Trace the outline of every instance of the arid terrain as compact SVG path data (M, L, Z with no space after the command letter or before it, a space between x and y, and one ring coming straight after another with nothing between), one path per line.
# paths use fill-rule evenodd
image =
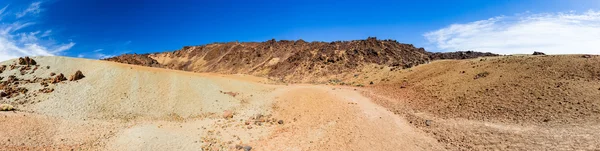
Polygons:
M336 42L270 41L259 43L221 43L187 47L173 52L124 55L104 60L93 60L63 57L38 57L15 59L0 63L0 102L7 111L0 111L0 150L259 150L501 150L600 150L600 55L499 55L475 52L432 53L408 44L401 44L394 41L370 38L366 40Z

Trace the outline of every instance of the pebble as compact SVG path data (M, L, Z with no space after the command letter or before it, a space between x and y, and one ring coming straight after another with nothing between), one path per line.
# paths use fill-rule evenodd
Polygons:
M241 145L235 145L235 149L239 150L243 149L243 146Z
M224 110L223 117L223 118L228 119L229 118L233 118L233 112L228 110L226 110L225 112Z
M278 124L284 124L283 120L278 120Z
M243 147L244 151L251 151L252 147L250 146L245 146Z

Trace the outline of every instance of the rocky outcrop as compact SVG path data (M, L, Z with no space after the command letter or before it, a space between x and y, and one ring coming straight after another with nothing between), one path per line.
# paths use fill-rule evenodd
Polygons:
M466 51L459 51L457 52L449 52L439 53L441 52L432 53L430 54L430 58L431 60L450 59L469 59L474 58L483 57L500 56L497 54L495 54L487 52L483 53L485 52Z
M153 67L162 67L157 61L147 56L149 55L146 54L142 55L134 54L127 54L119 56L105 59L104 60L110 61L123 63L137 65Z
M531 55L546 55L546 54L542 52L534 51L535 52Z
M22 58L22 57L18 59L18 64L21 65L36 65L37 63L36 61L28 57Z

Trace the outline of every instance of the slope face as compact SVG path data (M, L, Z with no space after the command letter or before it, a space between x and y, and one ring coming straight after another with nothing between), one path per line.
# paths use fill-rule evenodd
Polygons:
M329 43L323 42L314 42L308 43L301 40L295 41L278 41L272 40L260 43L221 43L199 46L185 47L181 50L172 52L138 55L124 55L106 59L110 61L147 66L164 66L165 68L198 72L210 72L231 74L236 73L248 74L266 77L273 77L279 80L298 82L314 82L315 78L319 77L349 73L353 72L365 65L372 64L387 66L397 69L407 68L430 61L432 56L436 59L469 58L484 56L494 56L494 54L471 52L466 55L447 55L443 58L438 55L433 56L422 48L417 48L409 44L402 44L392 40L378 40L374 38L368 38L367 40L339 41Z
M402 74L410 84L412 89L418 93L419 99L410 103L414 108L434 113L440 116L451 118L463 118L490 121L497 121L515 123L566 123L587 121L599 122L600 112L600 85L600 59L596 56L589 58L575 56L517 56L469 60L455 60L441 61L413 68L411 72Z
M429 133L455 150L554 150L587 150L600 147L600 141L596 140L600 118L600 57L587 55L565 55L563 56L506 56L480 59L436 61L406 70L369 76L375 78L382 75L391 75L389 82L380 83L368 88L378 103L406 117L415 126ZM426 119L431 123L425 124Z

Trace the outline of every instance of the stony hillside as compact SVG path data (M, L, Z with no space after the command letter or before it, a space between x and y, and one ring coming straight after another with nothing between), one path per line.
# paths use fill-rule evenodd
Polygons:
M463 59L484 56L497 56L490 53L467 52L445 53L431 53L410 44L404 44L391 40L378 40L373 37L363 40L326 42L306 42L302 40L293 41L283 40L277 41L273 39L265 42L254 42L240 43L236 42L222 43L217 43L199 46L187 46L180 50L169 52L150 54L131 54L105 59L105 60L138 65L158 67L197 72L209 72L231 74L241 73L274 78L284 81L301 82L314 82L315 78L350 73L360 69L365 65L373 64L387 66L393 70L407 68L426 63L434 59Z

